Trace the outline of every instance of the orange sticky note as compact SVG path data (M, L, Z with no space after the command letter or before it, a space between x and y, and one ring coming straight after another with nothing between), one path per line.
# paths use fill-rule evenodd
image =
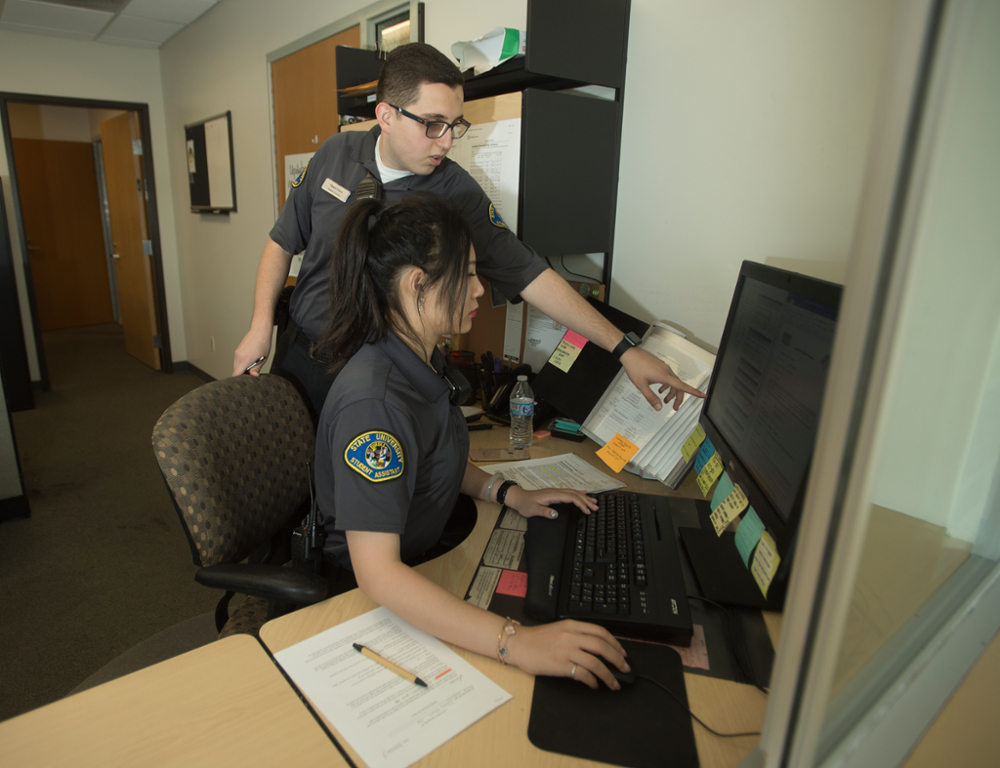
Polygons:
M639 448L619 433L616 433L614 437L605 445L597 451L597 456L615 472L620 472L628 461L638 452Z

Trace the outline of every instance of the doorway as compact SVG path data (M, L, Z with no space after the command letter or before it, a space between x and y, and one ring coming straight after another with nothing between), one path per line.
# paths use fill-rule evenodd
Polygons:
M24 286L35 343L26 342L35 353L41 389L48 392L50 385L42 334L47 328L79 326L103 322L120 322L125 331L125 351L158 371L173 372L168 329L147 104L0 93L0 114L10 170L16 232L21 248ZM63 153L73 155L74 185L82 183L80 194L68 191ZM89 165L94 177L78 181L77 176L87 176L84 153L90 153ZM70 198L81 211L67 212ZM39 177L43 172L51 177L46 186Z

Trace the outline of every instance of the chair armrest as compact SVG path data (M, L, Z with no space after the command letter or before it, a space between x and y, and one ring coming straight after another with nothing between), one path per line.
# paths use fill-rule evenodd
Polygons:
M329 586L326 578L289 567L259 564L219 564L201 568L195 575L195 581L206 586L272 600L287 602L300 606L309 605L327 598Z

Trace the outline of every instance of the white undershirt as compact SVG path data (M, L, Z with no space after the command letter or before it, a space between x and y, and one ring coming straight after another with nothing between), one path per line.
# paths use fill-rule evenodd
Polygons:
M381 135L376 140L375 157L380 177L383 185L387 184L414 174L409 171L392 169L385 165L382 161L379 145L381 141Z

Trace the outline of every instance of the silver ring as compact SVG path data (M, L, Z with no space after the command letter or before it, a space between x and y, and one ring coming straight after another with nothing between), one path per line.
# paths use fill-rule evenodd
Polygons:
M575 679L575 674L577 670L578 665L574 664L570 674L571 679Z

